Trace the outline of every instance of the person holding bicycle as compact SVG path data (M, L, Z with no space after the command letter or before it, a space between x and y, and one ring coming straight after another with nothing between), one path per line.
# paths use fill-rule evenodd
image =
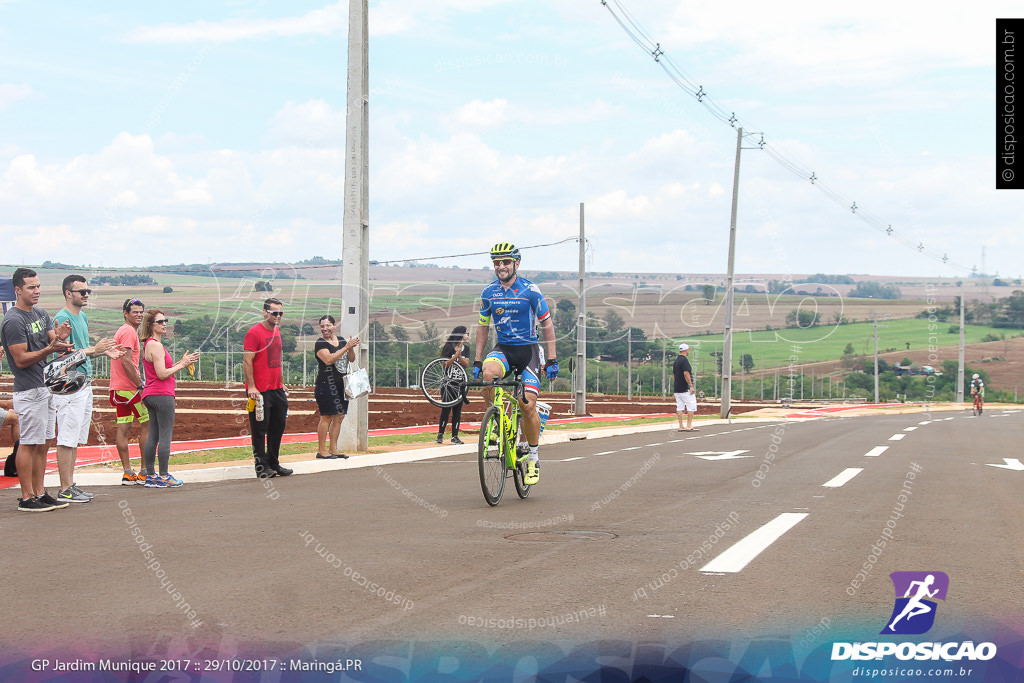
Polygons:
M974 404L977 411L980 415L983 407L985 388L984 383L979 374L974 373L970 385L970 394L974 399Z
M525 388L522 407L523 431L529 446L524 484L533 485L539 482L539 438L541 425L536 403L540 392L541 351L538 341L537 328L538 323L544 335L548 359L544 366L549 381L556 378L559 369L556 357L554 328L549 309L538 286L517 274L521 257L520 250L510 242L499 242L492 247L490 254L497 279L482 290L479 323L476 335L476 346L473 378L491 381L502 378L514 370L521 373ZM492 317L497 337L496 346L483 358ZM493 396L493 389L485 389L485 398L490 402Z

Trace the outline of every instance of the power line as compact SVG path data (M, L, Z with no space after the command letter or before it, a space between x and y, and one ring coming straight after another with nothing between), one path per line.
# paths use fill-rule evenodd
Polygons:
M328 261L320 264L256 263L223 263L207 264L202 271L198 268L128 267L124 268L108 267L75 266L64 264L54 264L47 266L32 266L36 269L69 272L84 272L98 274L106 273L115 274L137 273L146 274L167 274L202 275L208 272L215 274L219 271L223 273L265 270L274 266L280 266L289 271L296 271L337 267L341 267L340 263ZM396 260L374 260L372 265L382 265L451 259L472 256L489 255L490 250ZM578 235L552 242L522 246L518 249L525 250L553 246L569 242L579 242ZM0 268L13 270L23 266L19 264L0 264Z
M402 259L382 261L375 261L376 264L381 265L427 261L440 260L472 256L489 255L491 251L487 250L485 251L469 252L465 253L407 259ZM578 242L580 238L574 236L553 242L523 246L519 247L520 250L533 249L557 245L569 242Z
M734 128L738 126L748 128L735 113L724 108L707 93L702 86L687 75L646 32L637 20L632 17L619 0L601 0L601 4L606 7L611 15L633 41L653 58L674 83L705 107L714 117ZM858 218L905 246L912 248L919 253L960 271L975 273L977 269L950 260L948 255L928 247L922 242L905 236L894 228L857 207L856 202L840 193L822 181L816 174L765 141L762 133L760 147L778 164L798 177L809 182L836 204L849 210Z

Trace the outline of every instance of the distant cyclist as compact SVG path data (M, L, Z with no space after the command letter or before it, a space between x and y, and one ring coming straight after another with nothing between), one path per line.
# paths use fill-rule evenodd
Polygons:
M521 259L520 251L513 243L499 242L492 247L490 254L497 279L485 287L481 296L482 303L476 337L473 377L491 381L504 377L514 369L520 371L525 387L523 410L523 431L529 446L529 452L524 483L531 486L539 481L539 449L540 421L536 404L540 391L541 355L537 332L538 322L543 331L547 350L547 361L544 366L548 379L553 380L558 374L554 328L549 309L539 287L516 273ZM496 346L483 358L492 319L495 327L497 338ZM487 401L492 400L493 390L484 390Z
M979 374L973 374L970 386L970 395L974 397L974 406L979 414L982 412L984 400L985 390L984 383Z

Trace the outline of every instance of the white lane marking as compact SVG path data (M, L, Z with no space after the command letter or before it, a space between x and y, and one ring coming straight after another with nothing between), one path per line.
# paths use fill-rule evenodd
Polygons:
M863 468L848 468L821 486L828 487L837 488L842 486L863 471Z
M995 464L987 463L988 466L1011 470L1024 471L1024 463L1019 459L1003 458L1005 464Z
M602 452L594 454L596 456L600 456L612 454L613 454L619 451L610 451Z
M865 454L865 457L876 457L880 455L889 448L886 446L876 446L870 451Z
M654 447L664 445L664 443L663 442L659 442L657 443L647 444L648 447Z
M638 446L636 447L629 447L621 449L623 451L629 451L638 450L644 447L642 446Z
M915 430L919 427L913 426L911 426L906 428L902 431L906 432L910 432Z
M678 443L683 441L685 439L676 439L672 440L670 440L666 443Z
M903 439L906 435L901 433L902 434L895 434L890 437L889 440L894 441L898 441Z
M556 462L567 462L584 459L586 457L584 456L574 456L576 457L572 457L558 460L553 460Z
M741 455L744 453L748 453L750 450L737 450L725 452L714 451L692 452L687 455L693 455L708 460L714 460L714 461L753 457L754 456Z
M918 425L925 425L930 424L930 421L926 420L918 423L920 424Z
M670 619L675 618L674 615L649 614L647 617L652 618L663 618Z
M771 521L739 541L709 563L701 568L701 572L714 572L737 573L785 533L809 515L809 513L783 513Z

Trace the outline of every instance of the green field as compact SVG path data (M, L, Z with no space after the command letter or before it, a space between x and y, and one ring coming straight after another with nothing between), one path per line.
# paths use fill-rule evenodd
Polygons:
M794 357L797 364L837 360L841 358L847 344L852 344L855 354L874 354L874 331L872 323L853 323L842 325L821 325L807 329L795 328L767 331L733 333L733 361L737 366L743 354L752 354L756 370L789 365ZM953 323L930 323L925 319L901 319L881 322L878 332L879 352L917 350L955 345L959 343L959 329L949 332ZM710 353L721 351L723 334L714 334L694 337L686 340L696 351L691 357L703 364L711 361ZM986 335L1022 336L1022 332L968 324L965 328L965 344L980 343Z

